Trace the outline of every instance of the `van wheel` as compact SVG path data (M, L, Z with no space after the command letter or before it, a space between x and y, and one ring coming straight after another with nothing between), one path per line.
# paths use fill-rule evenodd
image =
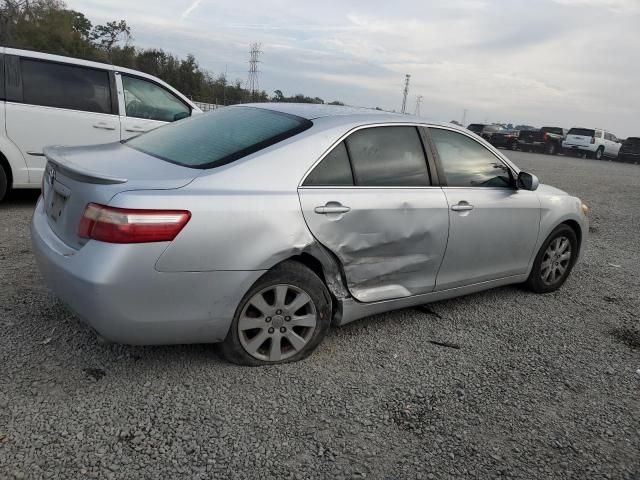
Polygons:
M569 275L576 261L578 252L578 244L576 235L573 229L565 224L557 226L542 245L535 259L531 273L525 284L531 290L536 293L547 293L552 292L561 287Z
M306 358L319 345L328 332L331 320L331 297L326 287L320 278L305 266L294 261L289 261L275 267L260 278L243 298L239 305L226 338L221 345L221 352L224 358L231 362L243 365L255 366L293 362Z
M2 165L0 165L0 202L3 200L7 193L9 188L8 181L8 177L7 173Z
M595 159L597 160L601 160L603 157L604 149L601 147L599 147L595 153Z

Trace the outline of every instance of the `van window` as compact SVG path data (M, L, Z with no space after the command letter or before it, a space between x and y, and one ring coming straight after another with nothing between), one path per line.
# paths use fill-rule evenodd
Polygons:
M131 117L168 122L172 122L192 115L189 107L166 89L152 82L138 78L122 75L123 87L124 91L126 115Z
M112 113L111 92L108 71L93 69L75 65L55 63L24 58L20 58L20 66L22 82L22 101L29 104L100 113Z

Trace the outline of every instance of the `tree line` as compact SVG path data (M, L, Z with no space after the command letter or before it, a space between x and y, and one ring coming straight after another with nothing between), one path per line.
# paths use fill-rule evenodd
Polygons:
M265 91L251 92L244 88L241 78L230 81L224 73L216 74L201 67L192 54L183 59L158 48L139 48L134 45L131 28L124 19L95 25L83 13L69 9L63 0L0 0L0 45L18 48L26 48L48 53L68 56L106 63L137 70L153 75L165 81L193 100L228 105L251 101L256 102L274 101L278 102L325 103L323 99L299 94L288 97L279 89L271 96ZM343 104L340 102L331 102L331 104Z

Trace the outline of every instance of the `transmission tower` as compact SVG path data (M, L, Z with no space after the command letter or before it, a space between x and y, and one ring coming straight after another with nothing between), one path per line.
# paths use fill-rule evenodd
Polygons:
M250 45L250 54L248 78L247 87L251 101L255 100L256 94L259 90L259 72L258 65L260 62L259 58L262 53L261 48L261 44L256 42Z
M419 116L420 116L420 107L423 99L423 95L417 95L416 100L416 104L415 108L414 115Z
M401 113L406 113L406 103L407 97L409 90L409 84L411 75L410 74L406 74L405 79L403 93L403 99L402 104Z

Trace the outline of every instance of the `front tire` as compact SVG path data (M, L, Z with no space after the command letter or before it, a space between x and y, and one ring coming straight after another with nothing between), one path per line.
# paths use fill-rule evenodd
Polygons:
M560 288L564 283L568 277L576 261L578 252L578 243L576 234L574 230L565 223L556 227L542 245L536 257L532 270L528 279L525 284L529 289L536 293L547 293L552 292Z
M1 164L0 167L0 202L3 200L8 192L9 186L8 180L8 176L4 169L4 168Z
M239 304L228 334L221 346L221 352L224 358L231 362L242 365L255 366L293 362L301 360L310 355L326 336L331 322L331 297L326 287L320 278L305 266L295 261L288 261L275 267L260 278L247 293Z

